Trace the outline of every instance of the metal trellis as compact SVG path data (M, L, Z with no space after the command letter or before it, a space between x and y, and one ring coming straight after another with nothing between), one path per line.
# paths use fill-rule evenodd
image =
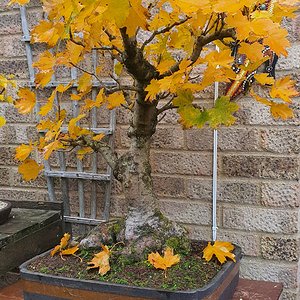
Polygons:
M106 173L98 173L97 167L98 163L98 157L96 153L92 153L91 164L91 170L86 171L81 160L77 159L76 164L76 170L68 170L66 162L66 156L65 152L58 152L59 170L53 169L47 160L44 161L45 175L47 182L48 192L50 201L55 201L57 198L55 186L55 178L59 178L61 186L60 189L62 198L64 205L64 218L65 222L76 224L96 225L109 219L112 179L112 169L107 165ZM35 71L32 65L33 61L33 50L30 41L30 33L27 18L27 12L25 7L21 7L20 10L23 34L22 40L25 44L26 53L29 73L29 85L34 87ZM108 127L97 127L97 109L93 108L91 112L91 130L97 134L104 133L109 139L109 144L112 148L115 129L116 119L115 110L110 111L109 122ZM78 199L78 215L71 214L70 194L69 183L71 179L77 179ZM97 216L97 184L102 181L105 186L103 209L101 216ZM86 211L87 202L85 198L85 184L87 180L91 181L90 208L90 213L88 217ZM70 77L74 82L72 92L76 92L77 82L77 70L73 68L70 73ZM66 84L67 82L58 81L54 75L51 81L47 86L49 88L54 88L60 84ZM97 50L92 50L91 56L93 69L96 70L97 66ZM92 91L92 99L96 99L98 82L93 82ZM78 103L74 100L73 105L73 117L77 117L79 110ZM106 81L108 87L116 84L111 81ZM62 128L62 132L66 132L68 128ZM39 109L39 104L37 104L36 113ZM54 100L58 103L58 99Z

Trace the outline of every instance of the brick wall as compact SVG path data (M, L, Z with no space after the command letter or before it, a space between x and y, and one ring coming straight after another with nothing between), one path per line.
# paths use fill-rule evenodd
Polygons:
M245 255L241 269L243 277L284 282L285 287L283 299L300 299L299 236L300 220L299 216L300 192L299 184L300 120L299 99L295 101L295 119L286 122L276 121L269 116L266 108L250 99L245 99L239 102L241 107L236 125L230 128L222 128L219 132L219 146L218 169L219 174L218 193L218 238L232 241L242 246ZM156 193L161 201L161 206L165 213L173 219L186 224L194 238L211 239L212 156L213 132L209 129L183 131L177 123L176 113L166 114L153 139L153 147L151 155ZM0 113L5 115L8 120L8 125L0 129L0 199L35 200L48 200L45 179L41 177L36 181L27 183L22 181L17 169L13 154L16 145L26 142L34 133L35 116L19 116L11 106L1 104ZM24 45L21 41L21 23L18 8L6 9L6 1L0 1L0 72L15 73L20 84L25 84L28 79L28 71ZM300 16L295 21L286 23L293 44L288 59L281 58L279 63L280 73L292 73L300 85L300 45L299 40ZM118 111L115 140L117 149L121 152L128 147L128 140L125 133L129 117ZM123 214L125 205L119 186L116 182L113 189L112 214L116 216ZM28 11L29 20L32 25L42 16L37 1L33 1ZM209 102L214 91L210 90L201 95L203 100ZM75 199L72 207L76 210L77 203Z

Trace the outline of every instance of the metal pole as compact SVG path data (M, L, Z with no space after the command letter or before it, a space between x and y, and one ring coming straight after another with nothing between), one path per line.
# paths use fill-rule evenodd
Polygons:
M214 132L213 145L213 191L212 218L212 239L214 242L217 238L217 228L218 230L217 223L217 180L218 172L217 174L218 162L218 154L217 150L218 146L218 132L215 128ZM219 96L219 83L215 81L214 88L214 102ZM219 47L216 47L216 50L219 51Z

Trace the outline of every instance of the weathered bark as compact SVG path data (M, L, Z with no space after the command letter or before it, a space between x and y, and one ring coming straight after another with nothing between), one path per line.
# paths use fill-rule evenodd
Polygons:
M132 123L128 135L131 141L129 151L119 160L117 168L115 170L117 177L122 183L126 201L128 208L126 223L125 236L126 240L131 240L137 238L137 234L136 229L141 226L153 222L153 216L158 210L158 206L157 199L153 191L153 185L151 176L150 153L150 143L151 137L155 131L157 120L157 111L155 105L140 104L137 100L135 107Z
M185 251L190 246L187 242L186 232L182 227L166 218L159 210L158 200L154 193L151 173L150 156L150 150L151 138L154 133L156 128L158 111L154 103L147 103L142 99L144 95L140 94L135 104L132 122L128 134L130 141L130 148L127 153L122 156L118 159L114 168L114 175L122 184L127 206L127 213L124 221L121 226L106 226L113 228L112 232L113 238L108 233L111 229L101 226L96 230L91 231L90 238L82 240L81 247L87 247L103 243L110 243L113 239L116 243L122 239L125 243L126 247L124 251L131 254L133 258L139 258L150 251L159 250L166 246L179 247ZM119 233L114 229L119 227Z

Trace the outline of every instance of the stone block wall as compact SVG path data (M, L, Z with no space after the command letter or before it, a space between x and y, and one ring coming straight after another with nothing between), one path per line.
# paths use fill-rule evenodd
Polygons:
M265 107L246 98L238 102L241 107L236 125L219 130L218 161L218 239L229 240L242 246L245 256L242 263L241 271L242 277L283 282L285 287L282 299L287 300L300 299L300 267L299 260L300 246L299 239L300 219L299 215L300 193L299 179L300 149L300 101L294 100L295 118L286 122L273 120ZM155 190L160 199L161 207L168 217L185 224L189 229L193 238L211 239L212 207L212 157L213 131L207 128L200 130L182 130L177 123L176 113L170 111L162 121L153 139L153 147L151 153ZM16 145L27 142L34 134L35 115L19 116L13 107L1 103L0 111L8 120L8 125L0 129L0 199L35 200L44 201L48 199L45 179L41 177L35 182L23 182L17 171L17 164L13 157ZM28 80L28 69L24 45L21 41L21 24L19 10L15 7L7 9L5 0L0 2L0 73L14 73L20 85L26 84ZM299 41L300 23L300 15L295 21L286 22L292 43L288 58L280 58L278 76L291 72L300 87L300 45ZM117 129L115 135L115 145L120 153L128 147L126 132L128 125L128 116L122 111L117 112ZM119 185L114 181L112 197L112 216L123 215L126 206ZM28 10L28 16L31 26L42 16L38 1L33 1ZM210 102L213 96L213 90L201 94L201 101ZM73 209L76 213L78 201L74 199Z

